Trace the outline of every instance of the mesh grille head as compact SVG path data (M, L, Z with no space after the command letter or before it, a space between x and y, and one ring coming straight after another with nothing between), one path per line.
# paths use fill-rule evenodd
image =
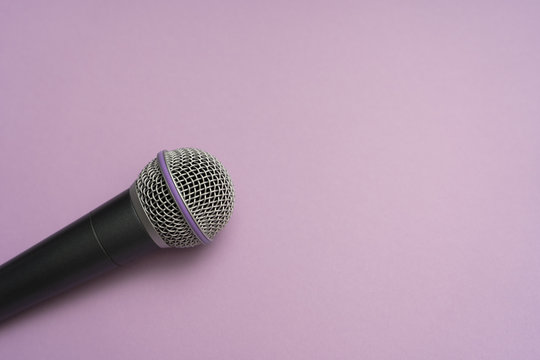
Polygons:
M215 157L201 150L190 148L182 148L177 150L165 152L165 159L172 178L189 212L201 230L208 239L213 239L216 234L228 221L232 212L234 203L234 192L231 180L225 169ZM143 209L154 228L166 244L171 247L192 247L202 243L193 232L181 212L169 190L161 172L157 159L154 159L142 170L135 184L137 195Z

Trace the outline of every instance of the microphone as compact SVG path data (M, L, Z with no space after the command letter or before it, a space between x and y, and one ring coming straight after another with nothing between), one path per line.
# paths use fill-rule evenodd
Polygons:
M186 248L210 243L218 231L224 227L232 214L234 203L234 191L231 179L222 164L213 156L201 150L192 148L181 148L173 151L162 150L141 172L132 186L104 204L0 266L0 321L70 288L161 248Z

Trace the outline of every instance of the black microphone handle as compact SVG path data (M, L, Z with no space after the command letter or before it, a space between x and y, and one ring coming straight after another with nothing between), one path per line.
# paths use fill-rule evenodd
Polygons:
M159 248L145 229L134 208L128 189L114 198L4 264L0 268L0 321L5 319L35 304L141 256Z

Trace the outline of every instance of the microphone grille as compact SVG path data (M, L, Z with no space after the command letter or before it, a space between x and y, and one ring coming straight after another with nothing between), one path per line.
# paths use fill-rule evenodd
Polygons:
M208 239L213 239L217 232L225 226L229 219L233 210L234 202L234 191L231 179L222 164L213 156L201 150L192 148L182 148L172 151L164 152L165 161L172 179L184 204L198 227ZM171 247L192 247L202 243L188 224L171 193L160 169L158 159L154 159L142 170L135 184L137 195L143 209L154 228L166 244Z

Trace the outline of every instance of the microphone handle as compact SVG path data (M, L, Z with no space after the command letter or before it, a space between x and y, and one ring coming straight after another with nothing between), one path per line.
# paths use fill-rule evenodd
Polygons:
M126 263L159 248L145 229L134 208L128 189L114 198L4 264L0 268L0 322L5 319L37 303Z

